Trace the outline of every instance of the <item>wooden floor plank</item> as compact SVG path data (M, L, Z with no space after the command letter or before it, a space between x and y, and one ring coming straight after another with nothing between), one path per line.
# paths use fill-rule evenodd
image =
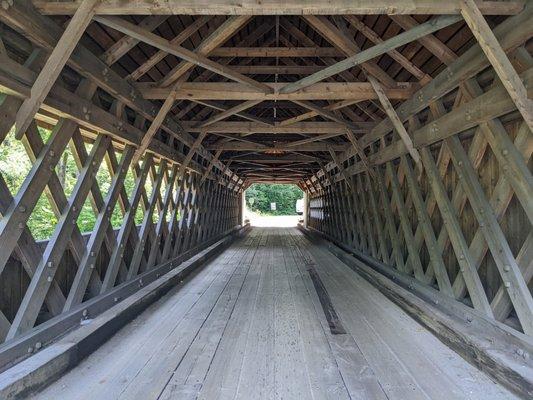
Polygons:
M196 398L201 388L218 347L222 336L226 330L230 317L234 310L236 302L241 293L250 268L257 252L260 236L259 234L253 242L242 248L244 257L238 260L238 264L231 280L212 311L210 315L187 351L185 355L162 392L160 399L184 398L189 394Z
M81 364L63 377L61 385L54 385L36 397L46 399L68 398L84 399L101 398L116 399L130 380L125 376L117 377L134 365L144 365L146 361L158 347L163 340L172 332L180 321L223 271L225 260L235 255L233 246L199 271L185 280L181 286L170 292L124 328L101 348L90 356ZM79 382L83 382L83 390L80 390Z
M308 374L314 398L332 399L351 399L350 394L339 369L339 364L334 355L330 346L328 334L331 335L327 326L321 323L322 318L318 315L312 299L316 294L312 285L306 284L306 277L298 267L302 260L295 253L294 245L290 240L290 235L285 241L291 246L284 246L283 251L287 273L290 279L291 291L296 307L300 331L301 343L305 360L304 365Z
M260 247L257 253L257 261L251 267L235 308L221 341L219 347L208 372L202 388L197 399L207 400L229 398L234 398L237 390L238 380L241 372L244 354L244 350L251 325L253 312L258 293L258 289L262 273L262 266L265 262L267 250L266 245L268 241L268 232L265 232L260 242Z
M152 351L152 356L138 372L118 398L126 400L140 398L158 398L175 370L178 366L207 320L212 314L223 294L230 284L246 251L241 250L233 252L232 256L222 264L223 271L190 309L172 332L159 347L158 351ZM250 247L252 242L247 242ZM217 311L221 311L220 307Z
M341 375L345 386L351 398L388 399L373 370L359 348L353 337L349 334L335 335L330 332L325 315L323 315L322 306L317 294L314 290L314 285L309 275L305 273L304 266L306 262L310 261L310 255L306 250L302 242L304 239L300 232L295 231L291 236L291 241L294 245L295 258L298 260L297 265L301 274L302 280L306 286L314 305L315 311L319 316L317 319L321 324L333 356L337 364L337 368Z
M34 397L38 399L145 399L149 400L286 399L510 399L515 398L445 346L383 295L324 248L313 244L295 228L254 228L247 237L237 242L141 314L77 367ZM321 303L308 270L311 266L317 273L347 334L331 334Z
M274 286L273 251L275 236L269 230L268 241L264 247L265 253L262 259L261 274L256 299L252 313L252 319L244 351L244 356L238 380L238 384L235 396L230 398L246 400L251 399L267 399L274 398L274 375L275 367L273 354L274 350Z
M493 385L489 378L468 364L390 301L366 281L347 267L326 250L314 246L309 248L321 267L319 271L332 295L334 303L341 317L375 370L389 398L419 398L442 399L502 399L515 397L497 385ZM478 391L480 383L484 390Z

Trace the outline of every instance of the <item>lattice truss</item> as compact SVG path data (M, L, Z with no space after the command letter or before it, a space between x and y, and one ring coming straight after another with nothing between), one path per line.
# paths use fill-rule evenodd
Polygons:
M117 82L108 83L111 72L102 71L101 81L119 93L109 104L109 93L103 91L89 78L82 79L73 93L56 84L36 118L32 114L27 129L16 131L32 164L25 180L15 193L11 192L4 178L0 173L0 311L0 337L2 341L15 338L52 317L68 313L90 299L106 293L124 282L132 280L156 266L177 258L226 233L239 223L239 191L244 183L235 173L202 147L203 133L197 136L181 135L177 141L176 121L167 120L156 138L145 145L146 153L137 155L156 112L151 105L120 86ZM0 143L10 136L24 106L24 96L6 90L17 78L20 85L30 87L47 58L45 52L36 46L22 66L2 50L2 71L11 70L5 92L0 99ZM53 232L49 240L37 242L27 225L39 201L48 202L56 220L51 222ZM65 188L59 175L59 163L67 151L74 157L78 170L74 188ZM84 206L92 208L96 221L92 231L84 234L79 229L79 215ZM44 47L50 49L54 46L53 36L61 28L44 33L45 25L35 32ZM99 173L107 173L106 188L100 187L96 178ZM125 191L125 181L128 177L135 182L130 193ZM119 225L113 229L110 218L118 214ZM48 137L42 135L37 125L50 129ZM90 58L79 62L87 69Z
M20 140L32 165L21 187L11 191L1 175L0 188L0 339L14 339L55 316L64 316L89 301L225 234L239 222L241 194L252 182L295 182L310 195L309 224L333 238L469 305L491 320L503 321L531 336L533 330L531 219L533 205L531 167L532 138L531 74L532 3L516 0L501 2L464 0L398 1L394 12L381 0L353 2L340 1L342 14L333 3L306 9L319 1L263 2L243 1L240 9L224 0L200 6L176 0L158 1L89 0L79 1L0 1L0 141ZM36 206L47 201L54 215L51 239L37 242L28 227ZM60 163L66 152L74 157L77 168L75 187L64 188ZM83 208L90 208L97 219L91 232L81 232L79 217ZM97 175L106 175L105 185L98 185ZM132 190L126 191L127 180L135 182Z
M529 335L533 335L533 303L531 293L533 270L533 180L531 172L533 144L531 117L533 113L532 100L526 100L526 109L521 110L502 83L505 73L499 77L492 68L487 70L488 60L479 46L475 46L462 56L457 58L428 85L414 94L413 98L390 110L386 100L382 102L387 118L357 141L357 147L337 156L320 171L301 185L310 193L309 225L359 253L366 254L437 289L444 294L473 307L486 318L503 322ZM520 40L531 37L531 33L514 41L515 26L503 23L494 30L502 47L511 54L511 62L526 87L531 86L533 59ZM499 75L499 66L496 60L495 67ZM401 136L407 132L407 141Z

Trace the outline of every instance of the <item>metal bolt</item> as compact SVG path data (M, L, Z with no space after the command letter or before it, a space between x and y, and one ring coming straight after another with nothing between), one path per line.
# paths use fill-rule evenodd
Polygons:
M121 299L118 297L114 297L113 300L115 303L119 301Z
M33 349L34 351L33 347L29 347L27 351L29 353L33 353Z
M523 356L524 352L522 349L517 349L516 352L519 356Z
M48 282L52 282L52 277L50 276L48 276L47 279Z
M52 268L53 266L53 262L51 261L50 260L47 264L48 268Z
M88 310L86 309L84 309L82 313L83 318L84 317L87 317L88 315Z
M503 268L505 272L506 270L506 272L510 271L510 266L509 265L505 265Z
M13 5L13 0L3 0L2 3L2 7L4 10L8 10L9 7Z
M25 225L23 224L25 223L20 222L18 225L19 228L22 229L23 229Z
M506 156L508 155L508 150L506 149L505 148L502 152L503 155Z
M510 282L506 281L505 283L504 281L504 285L506 288L510 288L511 285Z
M471 315L467 315L466 319L467 319L468 322L472 322L473 318Z
M35 345L35 349L39 350L42 346L42 343L41 342L37 342Z
M19 212L24 213L26 211L26 207L22 205L20 206L19 207Z

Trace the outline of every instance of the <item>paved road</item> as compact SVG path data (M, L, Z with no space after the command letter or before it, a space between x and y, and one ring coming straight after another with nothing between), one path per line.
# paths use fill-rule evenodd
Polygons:
M304 217L298 215L292 216L262 216L248 212L247 216L250 220L251 226L266 227L292 227L296 226L299 220Z

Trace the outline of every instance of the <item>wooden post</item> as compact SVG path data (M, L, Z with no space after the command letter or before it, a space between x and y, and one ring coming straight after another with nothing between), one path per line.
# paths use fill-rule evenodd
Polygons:
M533 131L533 100L528 97L526 88L510 62L494 34L481 13L476 4L473 0L461 0L461 13L496 72L500 78L504 86L516 105L530 129Z
M31 89L31 96L25 100L17 113L15 129L15 135L19 140L29 126L47 94L53 85L82 35L91 21L94 14L94 8L100 0L84 0L70 21L65 31L49 57Z

